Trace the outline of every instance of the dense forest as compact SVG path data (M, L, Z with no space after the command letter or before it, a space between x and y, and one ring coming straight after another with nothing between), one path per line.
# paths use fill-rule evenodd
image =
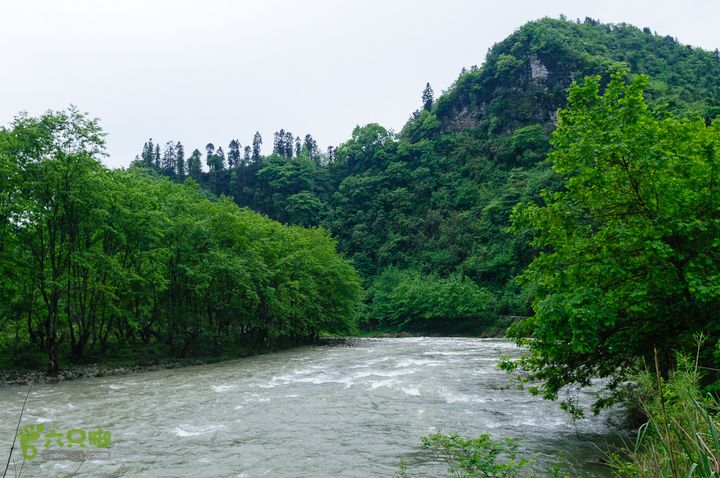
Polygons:
M147 141L128 170L111 171L102 166L103 134L96 121L72 108L35 118L23 114L0 132L0 307L3 347L20 363L40 349L50 358L50 370L56 372L60 355L75 363L123 347L159 346L175 356L217 352L231 346L281 346L313 340L320 332L345 333L356 329L478 334L498 331L521 318L535 316L512 329L520 341L526 333L548 339L532 342L544 359L536 364L536 377L548 381L547 397L568 383L583 382L595 375L609 375L656 344L667 354L707 324L707 304L714 304L710 273L666 280L688 286L664 298L667 327L650 327L639 334L630 325L622 339L625 354L594 350L624 321L609 322L571 359L552 345L570 329L533 328L541 316L606 300L605 292L551 305L552 291L579 284L570 280L555 285L541 265L563 250L539 214L513 212L517 204L548 206L570 189L559 151L570 143L549 139L558 128L558 111L567 106L568 88L596 74L597 97L610 83L613 71L625 80L643 73L642 100L655 118L689 118L707 126L720 112L720 54L679 44L675 39L623 24L544 19L526 24L490 50L483 65L465 70L437 100L429 83L422 92L420 107L397 134L377 124L356 127L348 141L322 152L310 133L301 137L283 129L274 134L271 154L263 154L263 138L256 132L248 145L232 139L226 149L208 142L203 151L186 152L182 143ZM626 310L640 292L633 288L633 297L620 296L615 316L631 321ZM687 255L672 262L678 270L700 266ZM671 249L696 240L676 231ZM643 303L658 298L660 280L649 287ZM708 252L705 267L712 272L715 257ZM638 282L637 271L618 280ZM638 315L658 318L645 307ZM706 291L700 308L696 290ZM563 367L583 365L581 374ZM673 177L667 168L656 173ZM652 339L659 334L674 341Z
M148 140L134 164L181 182L191 178L212 195L230 197L237 203L284 223L307 226L323 226L337 239L339 250L353 261L367 291L360 316L363 328L480 333L530 314L534 286L514 281L535 255L528 231L509 231L511 210L519 202L539 202L541 190L560 190L561 179L544 160L550 150L549 138L557 123L557 109L566 106L567 90L573 82L598 73L606 84L612 71L619 69L650 75L644 94L649 104L681 116L693 114L708 120L720 115L720 54L680 44L674 38L624 24L610 26L591 19L576 21L545 19L528 23L491 49L483 65L462 71L456 82L436 100L429 83L422 93L420 107L398 134L375 123L356 128L349 140L322 153L312 135L296 136L283 128L274 134L271 154L262 155L263 139L258 132L246 146L233 139L225 150L211 143L187 155L181 143L169 142L163 146Z
M228 357L317 342L321 334L404 333L451 335L505 334L525 349L499 363L535 394L556 401L575 418L583 416L579 391L594 384L593 412L620 403L643 419L634 447L605 455L607 463L618 477L718 477L720 470L720 131L720 54L688 46L644 28L562 18L531 21L491 48L482 66L463 69L454 83L437 97L428 82L419 96L419 106L398 133L375 123L356 127L347 142L322 150L314 137L279 129L267 145L258 131L244 145L237 139L188 152L180 141L147 140L128 169L111 170L103 166L105 135L97 120L73 107L33 117L23 112L0 131L0 369L46 368L55 377L67 365L117 359ZM521 456L519 442L482 435L476 439L434 432L421 441L447 461L453 476L515 476L532 461ZM465 396L437 402L485 403ZM297 382L337 383L303 376ZM467 352L457 361L443 361L449 368L467 360ZM415 400L421 389L401 389ZM496 395L505 387L493 384L487 392ZM324 362L306 367L326 373ZM368 391L388 385L374 381ZM398 476L408 476L403 462Z
M220 353L228 347L268 348L315 341L320 331L347 333L354 330L355 307L362 289L353 267L336 253L336 241L322 229L283 225L237 206L230 199L212 200L195 184L179 185L145 170L110 171L99 162L104 153L103 134L96 121L72 108L66 111L50 112L38 118L19 115L10 127L0 131L0 316L2 320L2 349L19 364L32 365L35 351L44 351L49 361L49 373L57 373L61 357L75 363L125 348L162 347L164 355L181 356Z

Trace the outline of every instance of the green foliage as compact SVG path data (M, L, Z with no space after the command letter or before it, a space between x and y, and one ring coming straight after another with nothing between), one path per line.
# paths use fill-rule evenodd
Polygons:
M516 283L513 278L522 272L533 257L529 230L516 235L508 232L510 214L516 202L541 203L540 190L561 190L560 178L543 160L549 151L549 135L556 126L558 109L566 105L567 90L575 79L601 74L600 90L609 82L609 73L621 65L633 72L653 75L645 91L650 105L667 104L667 112L684 115L693 110L708 122L720 112L720 64L715 53L689 47L628 25L609 25L590 20L582 23L546 18L526 24L491 49L483 66L464 71L450 88L435 101L427 84L421 110L415 112L397 135L375 123L355 128L350 138L326 156L318 153L311 140L299 155L292 147L292 133L277 137L278 154L261 157L258 146L251 159L229 170L191 173L209 192L231 196L236 202L284 223L326 227L338 241L338 248L350 258L368 287L377 291L376 278L388 268L407 269L438 278L465 277L493 296L495 316L529 316L534 285Z
M369 289L367 294L370 304L366 312L365 320L380 328L439 330L451 331L464 325L468 328L478 330L483 322L494 316L494 297L489 293L481 289L471 280L457 276L441 278L431 275L423 275L416 271L406 270L388 269L378 276Z
M538 476L530 470L530 466L535 462L520 450L521 441L505 438L495 439L487 434L483 434L476 438L463 437L454 432L449 434L437 433L420 438L424 447L448 466L448 477L455 478L515 478L526 477L530 478ZM561 471L561 466L556 462L545 476L556 478L568 478ZM405 464L401 459L395 478L407 478L411 477Z
M466 438L453 433L447 434L435 433L422 438L423 447L431 450L447 463L449 476L456 478L473 478L477 477L492 478L513 478L521 476L522 471L532 462L519 453L519 444L516 440L506 439L495 440L485 433L477 438Z
M237 206L228 198L213 201L192 181L180 186L138 167L127 171L107 171L97 159L103 154L102 133L96 122L72 109L34 118L19 116L8 130L0 131L0 163L14 183L0 197L0 267L4 273L0 288L3 301L0 310L0 345L21 362L29 350L44 350L49 358L51 374L57 372L61 354L76 362L95 354L126 346L145 347L160 344L176 356L222 352L226 345L274 347L312 341L323 331L347 334L355 329L355 306L362 290L353 267L336 253L336 243L325 230L285 226ZM312 202L311 197L297 203Z
M522 234L533 233L532 246L541 251L523 275L525 281L535 286L538 294L533 304L534 316L514 329L514 335L533 352L521 362L533 374L528 378L542 381L541 393L547 398L555 398L559 389L570 384L588 385L592 377L610 377L609 392L621 385L639 358L651 359L654 347L660 352L662 371L672 368L672 351L694 347L693 335L704 330L714 336L719 331L716 313L720 305L720 222L716 214L720 207L720 188L716 180L720 166L720 122L709 126L701 119L677 119L663 110L648 109L643 96L648 77L634 76L627 84L623 73L615 73L602 94L600 77L592 77L570 89L568 109L561 111L559 124L552 141L554 149L548 159L565 184L562 190L543 194L544 203L519 205L513 214L514 229ZM715 366L709 348L701 350L702 364ZM523 335L532 334L532 340L522 340Z
M482 130L503 134L527 125L534 120L549 126L553 123L556 109L564 104L567 89L573 82L590 75L603 74L623 63L631 72L649 74L654 80L647 93L652 104L668 103L674 112L683 114L693 110L708 118L716 117L720 99L720 87L716 80L720 72L720 64L715 53L682 45L670 37L663 37L627 24L604 24L591 20L582 23L545 18L524 25L507 38L492 47L482 68L464 72L446 94L438 100L434 111L446 130L472 126Z
M660 477L679 478L712 478L720 475L720 404L713 395L703 395L700 389L700 378L697 367L686 358L679 357L679 365L666 382L656 374L645 371L634 378L636 398L649 420L640 427L635 443L624 452L611 455L611 464L617 477L656 478Z

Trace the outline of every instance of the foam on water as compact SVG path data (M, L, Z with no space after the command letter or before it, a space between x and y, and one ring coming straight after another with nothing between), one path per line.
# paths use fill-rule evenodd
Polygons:
M181 424L172 430L175 435L181 438L197 436L203 435L215 432L224 428L226 428L222 425L201 427L199 426L188 424Z
M470 437L485 433L523 440L523 448L543 458L562 450L568 476L602 477L604 472L586 464L602 457L589 438L614 436L601 415L574 423L556 404L540 400L517 388L496 365L502 356L517 356L523 352L512 343L496 339L434 338L361 339L355 347L306 347L229 362L129 376L109 376L67 383L37 385L33 388L23 421L28 424L50 422L59 429L105 427L112 432L111 459L82 465L85 476L157 478L163 476L192 476L198 478L221 476L269 476L276 478L307 476L353 478L393 476L402 458L413 477L445 476L447 470L421 448L420 437L436 431L454 431ZM25 393L20 388L0 387L0 403L14 404L0 408L0 436L12 436ZM61 469L30 462L23 473L29 476L56 476ZM582 392L577 398L586 406L594 397ZM545 476L543 468L537 468L536 476ZM71 473L77 464L63 473Z

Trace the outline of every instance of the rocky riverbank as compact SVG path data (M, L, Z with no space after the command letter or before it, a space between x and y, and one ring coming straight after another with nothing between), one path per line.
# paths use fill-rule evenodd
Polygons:
M46 372L37 370L8 370L0 371L0 384L5 385L26 385L38 383L59 382L67 380L73 380L116 375L123 375L144 372L149 372L156 371L160 369L170 369L203 364L207 361L199 360L190 360L186 361L168 360L156 364L146 365L120 366L109 366L97 364L90 364L82 366L74 366L62 371L55 377L50 376Z
M103 364L91 364L79 366L73 366L61 371L56 377L49 376L45 371L37 370L0 370L0 385L26 385L40 383L54 383L67 380L88 379L88 378L156 371L162 369L169 369L220 362L244 357L250 355L255 355L267 352L266 350L257 350L247 355L214 357L199 359L169 359L150 364L120 366ZM316 345L321 346L341 346L350 347L356 345L360 339L353 337L321 337Z

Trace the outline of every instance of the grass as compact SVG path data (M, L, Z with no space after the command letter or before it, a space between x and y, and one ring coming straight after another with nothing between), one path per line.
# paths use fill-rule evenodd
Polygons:
M665 381L658 372L646 371L637 378L640 405L648 419L639 429L635 443L628 446L626 451L611 455L611 463L617 477L630 478L720 478L720 403L715 396L701 391L697 364L679 355L677 369Z

